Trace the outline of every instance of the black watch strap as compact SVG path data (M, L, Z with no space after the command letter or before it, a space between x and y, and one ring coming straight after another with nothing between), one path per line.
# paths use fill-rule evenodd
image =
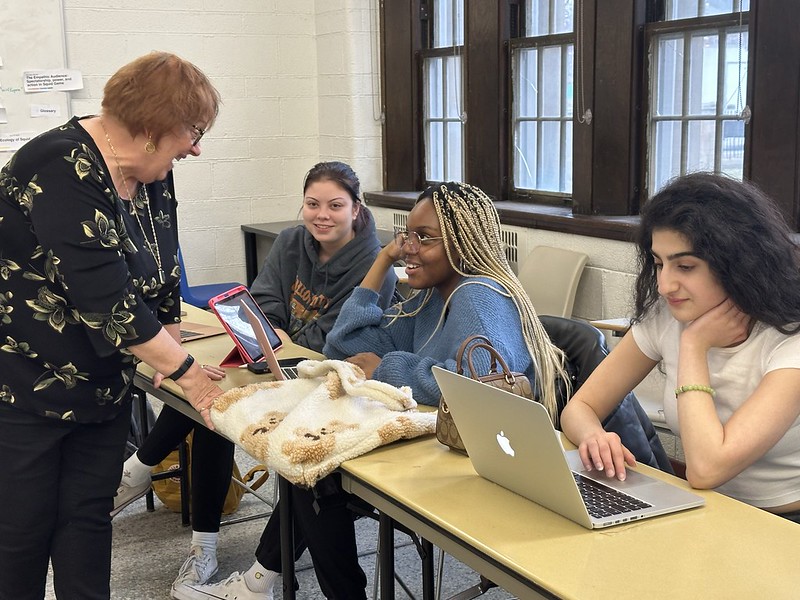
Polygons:
M168 378L174 381L176 381L186 373L195 361L194 357L189 353L186 358L179 368L167 377Z

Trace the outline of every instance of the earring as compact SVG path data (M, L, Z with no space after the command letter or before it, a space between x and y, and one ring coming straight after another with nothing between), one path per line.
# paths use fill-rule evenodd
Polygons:
M144 147L146 153L151 154L155 153L156 151L156 147L152 140L152 136L151 133L148 137L148 141L146 143Z

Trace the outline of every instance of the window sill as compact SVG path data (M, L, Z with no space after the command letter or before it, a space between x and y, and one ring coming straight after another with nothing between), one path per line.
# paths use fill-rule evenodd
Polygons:
M506 201L497 201L495 204L502 224L553 231L599 238L623 241L632 241L639 219L636 215L619 217L573 215L571 209L567 207ZM419 194L418 192L399 192L373 191L364 193L366 204L370 206L410 211Z

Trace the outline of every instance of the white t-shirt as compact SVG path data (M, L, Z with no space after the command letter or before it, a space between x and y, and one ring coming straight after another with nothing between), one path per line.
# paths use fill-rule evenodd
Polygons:
M758 322L745 342L733 348L713 348L708 353L710 384L716 391L714 402L720 422L725 424L733 413L754 391L766 373L783 368L800 369L800 334L788 336L765 324ZM800 416L784 435L765 455L730 481L718 487L717 491L752 505L763 508L780 506L800 499ZM662 302L641 322L632 327L633 338L640 350L651 359L661 361L666 375L666 381L663 399L665 420L675 435L680 435L676 398L673 392L677 386L677 371L680 336L685 325L675 320Z

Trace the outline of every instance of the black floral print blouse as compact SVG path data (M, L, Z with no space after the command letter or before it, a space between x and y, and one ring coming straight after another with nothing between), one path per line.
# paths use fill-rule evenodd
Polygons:
M110 419L128 407L129 391L137 362L126 347L148 341L158 333L162 324L180 322L178 247L176 208L171 178L146 185L165 278L161 284L151 244L152 234L143 192L130 201L119 198L99 149L75 117L64 125L36 137L20 149L0 172L0 401L47 417L80 422L97 422Z

